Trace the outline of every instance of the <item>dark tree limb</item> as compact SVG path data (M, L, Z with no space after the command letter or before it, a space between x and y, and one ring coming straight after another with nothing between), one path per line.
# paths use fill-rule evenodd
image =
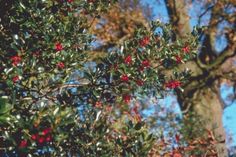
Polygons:
M174 28L173 27L174 31L173 40L177 39L175 38L178 37L184 37L186 34L191 32L189 24L189 18L190 20L187 10L187 5L185 4L185 0L165 0L167 10L170 18L170 22Z

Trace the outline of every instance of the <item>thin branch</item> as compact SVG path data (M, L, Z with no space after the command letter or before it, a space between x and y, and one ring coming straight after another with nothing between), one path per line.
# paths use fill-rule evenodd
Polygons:
M198 20L198 25L200 25L201 21L201 19L204 15L205 17L205 14L211 10L214 6L213 4L212 6L210 6L203 12L199 15Z

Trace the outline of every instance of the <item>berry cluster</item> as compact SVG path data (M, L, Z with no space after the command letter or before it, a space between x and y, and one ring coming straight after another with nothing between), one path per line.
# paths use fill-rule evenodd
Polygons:
M33 134L31 134L31 140L35 141L38 145L42 145L52 141L52 131L51 127L49 127L42 130L43 131ZM18 146L22 149L27 147L29 143L29 140L25 139L21 140Z

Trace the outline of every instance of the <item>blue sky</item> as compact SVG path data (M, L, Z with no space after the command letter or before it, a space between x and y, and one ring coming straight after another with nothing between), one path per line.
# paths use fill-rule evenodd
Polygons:
M235 115L236 109L236 101L233 103L228 107L224 110L223 118L223 122L227 133L233 135L233 143L229 144L230 145L236 145L236 113ZM166 8L164 4L164 0L142 0L142 3L146 5L147 3L153 10L153 20L157 20L158 19L163 22L168 22L168 16ZM222 85L221 88L221 96L226 103L227 103L227 96L233 92L233 88L229 86L225 85ZM195 15L196 11L201 12L201 8L199 9L195 7L193 8L190 7L189 13L191 16L190 24L191 26L192 27L196 25L198 22L196 17L195 19L196 13ZM226 43L223 36L216 41L217 43L216 51L217 50L221 50L225 47ZM174 100L173 97L167 97L166 99L162 100L162 103L165 103L167 107L171 105ZM204 22L200 25L205 25L209 19L209 12L204 19ZM177 112L179 112L179 109L176 109Z

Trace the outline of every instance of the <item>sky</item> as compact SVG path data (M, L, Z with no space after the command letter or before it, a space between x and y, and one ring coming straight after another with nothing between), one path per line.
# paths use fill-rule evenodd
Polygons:
M233 103L224 110L223 117L223 122L225 129L227 133L228 134L232 135L232 141L227 139L228 145L231 146L233 145L236 146L236 113L235 115L236 109L236 101L233 102ZM153 10L153 20L159 20L162 22L167 23L169 19L168 16L166 8L164 4L164 0L160 0L157 2L158 0L142 0L143 5L149 5ZM228 103L227 100L228 95L233 93L233 88L229 86L225 85L221 85L221 96L226 103ZM197 18L194 17L196 11L200 11L201 13L201 8L199 9L195 7L190 6L189 13L189 15L191 15L190 23L191 27L195 26L198 23ZM225 47L226 43L224 39L224 37L220 37L217 41L216 40L217 44L216 50L220 51L221 50ZM168 97L162 100L162 103L166 104L167 108L168 106L170 107L173 101L177 101L171 96ZM207 13L204 19L204 20L201 25L205 25L209 19L209 14L211 13ZM178 109L177 107L176 112L180 112L179 107Z

